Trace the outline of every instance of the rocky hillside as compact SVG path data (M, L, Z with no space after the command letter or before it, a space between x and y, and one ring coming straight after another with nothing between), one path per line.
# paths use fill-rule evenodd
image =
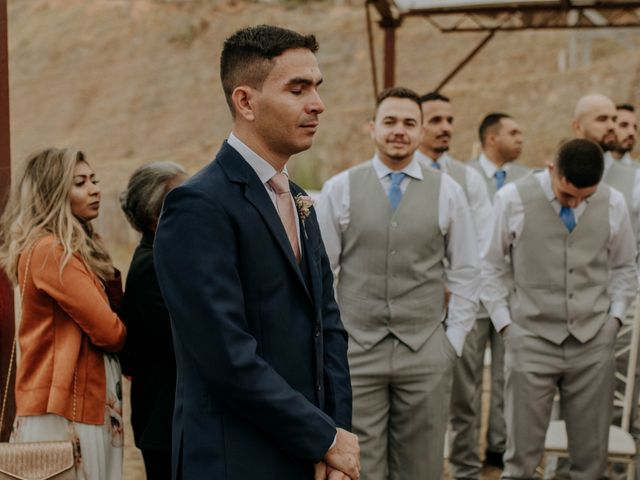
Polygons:
M158 158L178 161L194 172L210 160L230 129L230 117L222 95L217 64L223 40L238 28L255 23L273 23L316 34L320 42L319 62L325 78L322 94L327 107L313 148L292 162L293 177L308 188L318 188L329 175L371 156L372 150L367 130L373 97L363 1L356 0L299 2L292 1L192 0L9 0L10 89L12 124L12 154L15 165L33 150L49 145L76 144L85 150L101 178L106 199L100 227L114 243L128 243L134 238L123 226L114 200L135 166ZM472 155L478 122L489 111L509 111L523 126L526 144L523 162L541 166L561 139L571 134L569 127L574 102L584 93L600 91L618 101L639 101L637 71L640 64L640 35L634 30L607 33L525 32L500 34L442 91L452 98L457 115L453 154L464 160ZM432 89L481 38L479 34L441 34L423 19L407 19L398 34L398 82L422 92ZM561 59L572 41L578 48L578 65L560 70ZM381 36L377 34L378 61L381 65Z

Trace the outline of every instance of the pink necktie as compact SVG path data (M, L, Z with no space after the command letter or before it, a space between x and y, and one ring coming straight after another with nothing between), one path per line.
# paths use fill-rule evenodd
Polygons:
M301 258L296 226L297 218L293 205L292 198L290 194L288 178L284 172L278 172L267 182L277 194L277 209L282 222L291 245L297 262L300 262Z

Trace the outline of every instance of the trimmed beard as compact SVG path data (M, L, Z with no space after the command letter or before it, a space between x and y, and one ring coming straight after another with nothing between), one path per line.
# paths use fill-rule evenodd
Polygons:
M616 144L615 151L622 155L629 153L633 150L635 146L635 142L628 147L624 147L620 144Z
M615 141L612 141L608 142L599 142L599 145L605 153L606 152L616 150L617 145Z

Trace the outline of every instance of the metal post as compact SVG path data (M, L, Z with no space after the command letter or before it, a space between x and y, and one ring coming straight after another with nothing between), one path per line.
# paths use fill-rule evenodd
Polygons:
M394 19L384 19L380 22L380 26L384 29L384 88L394 87L395 83L395 74L396 54L395 50L396 38L396 30L400 24L400 22Z
M9 87L7 29L7 0L0 0L0 213L3 209L8 195L11 179L10 139L9 116ZM7 374L7 370L14 334L14 317L13 290L11 285L4 273L0 271L0 383L4 389ZM12 381L5 416L4 425L0 426L0 441L7 441L11 428L11 421L14 417L15 411L15 405L13 397L13 383Z
M384 30L384 61L383 84L384 88L388 88L394 86L395 82L395 39L396 29L402 24L402 15L396 17L393 12L389 0L367 0L366 5L372 4L380 14L381 18L378 25Z
M365 5L366 20L367 24L367 29L369 52L371 66L373 86L373 99L374 105L379 91L378 85L377 70L375 52L373 31L372 28L372 23L369 5L371 4L368 1Z

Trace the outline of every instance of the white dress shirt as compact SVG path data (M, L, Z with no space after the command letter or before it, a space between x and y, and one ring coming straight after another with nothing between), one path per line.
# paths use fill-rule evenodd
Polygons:
M447 287L451 293L446 321L447 335L458 355L462 354L465 337L473 326L477 309L480 285L478 252L477 243L470 211L462 188L449 175L443 174L439 198L438 218L441 232L445 239L445 280ZM350 225L350 194L349 171L347 170L328 180L323 187L316 209L323 239L334 275L337 283L340 268L340 260L342 248L342 234ZM423 181L423 173L417 160L413 159L411 163L400 172L407 174L400 185L401 192L405 192L410 181ZM386 195L391 185L389 174L393 172L375 156L372 164Z
M631 157L629 152L627 152L621 157L620 162L625 165L630 166L638 167L638 163Z
M525 216L523 204L515 184L506 184L495 196L491 234L489 239L482 248L482 272L484 283L481 298L489 313L496 330L500 331L512 322L508 303L509 289L513 279L510 265L507 258L510 249L517 245L524 226ZM609 219L608 262L610 279L608 290L611 300L609 314L621 320L636 294L637 282L635 262L636 248L624 196L612 187L609 199ZM534 174L555 211L559 214L562 206L553 193L549 171L545 170ZM588 198L573 210L577 225L589 202Z
M277 200L277 194L268 183L271 178L278 172L274 167L252 150L231 132L226 142L237 151L255 172L259 178L277 211L278 211ZM300 235L300 228L299 221L295 221L298 240L298 245L302 246ZM298 212L292 194L291 200L296 218L298 218ZM282 171L288 176L286 165ZM302 248L300 248L300 255L303 256Z
M472 213L478 244L478 250L484 244L488 234L492 212L492 208L491 203L485 182L480 173L472 167L465 166L466 192L468 192L467 200ZM432 162L437 162L440 166L440 171L444 173L449 173L449 163L452 159L447 153L443 153L436 161L418 150L417 150L414 156L423 166L433 168Z
M479 157L479 163L481 167L487 178L492 179L495 183L495 173L499 170L504 170L508 176L509 172L511 168L511 162L505 162L500 168L488 158L484 152L482 152Z

